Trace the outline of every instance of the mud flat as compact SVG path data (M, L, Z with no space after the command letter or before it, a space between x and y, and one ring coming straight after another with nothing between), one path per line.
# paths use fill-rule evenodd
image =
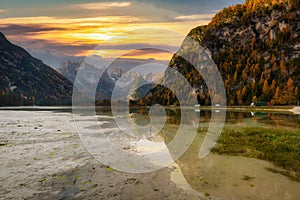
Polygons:
M72 118L72 114L67 112L35 111L24 111L0 110L0 199L204 199L202 194L179 188L171 179L171 173L177 170L175 165L169 168L164 168L158 171L144 174L134 174L119 172L107 166L102 164L89 154L82 145L78 136L75 125Z
M178 163L184 174L187 181L191 187L197 191L201 191L208 196L217 197L225 199L235 200L246 199L263 199L282 200L284 199L289 200L300 199L300 192L299 194L300 183L292 180L285 176L278 173L273 173L267 169L276 168L272 163L262 160L238 156L230 156L224 155L210 154L202 160L193 159L193 163L186 160L193 158L186 157L179 161Z

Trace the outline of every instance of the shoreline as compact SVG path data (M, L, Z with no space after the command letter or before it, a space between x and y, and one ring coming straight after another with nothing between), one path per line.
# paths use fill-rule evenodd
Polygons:
M200 193L193 193L177 185L171 177L175 173L180 176L180 172L176 166L170 166L154 172L140 174L120 172L109 167L101 163L97 160L83 147L73 120L72 113L65 112L41 111L10 111L0 110L0 166L2 170L0 174L1 191L0 192L0 199L99 199L160 199L162 196L165 199L204 199Z
M51 110L18 110L10 111L0 110L0 156L0 165L3 170L0 174L0 182L3 183L0 198L11 199L23 198L30 199L151 199L200 199L217 199L224 194L231 196L234 192L227 192L221 188L210 185L210 183L227 184L226 179L221 181L220 177L225 176L229 178L235 177L237 182L241 180L245 191L249 190L249 184L253 184L252 190L256 190L256 186L263 185L256 178L247 182L242 181L243 176L258 177L258 175L251 171L255 166L245 171L244 167L250 163L244 165L238 175L232 160L236 161L243 158L244 162L254 159L225 156L213 155L197 163L192 155L186 158L194 160L195 170L185 171L192 166L185 167L185 158L180 159L174 164L154 172L140 174L120 172L99 162L83 147L75 126L73 113ZM289 184L288 178L280 174L269 173L274 180L278 177ZM211 175L206 172L213 172L211 166L215 161L218 172ZM207 170L200 176L195 176L194 172L203 170L207 165ZM227 168L232 165L232 169L224 174L224 167ZM193 181L198 188L192 187ZM192 175L190 180L187 174ZM267 162L258 160L254 162ZM238 188L235 185L232 189Z
M293 114L300 114L300 106L269 106L271 107L263 106L256 106L252 107L248 106L226 106L228 107L220 106L201 106L200 105L199 110L207 111L214 110L222 110L238 112L269 112ZM56 111L54 110L70 111L72 112L73 107L71 106L9 106L5 107L0 107L0 111L3 110L17 110L38 111ZM86 107L81 107L78 109L82 109L86 108L91 109L108 110L112 107L108 106L96 106L94 107L88 106ZM172 109L176 110L181 109L190 109L194 110L196 108L194 107L189 107L167 106L163 106L164 108L172 110ZM130 106L131 109L144 109L149 108L149 106ZM128 107L124 107L124 109L127 108Z

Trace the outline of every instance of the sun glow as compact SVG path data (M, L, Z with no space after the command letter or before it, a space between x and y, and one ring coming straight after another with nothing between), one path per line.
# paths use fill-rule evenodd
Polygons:
M82 38L89 39L95 41L106 41L110 40L114 38L120 37L122 36L117 36L109 35L109 33L107 34L94 33L80 34L74 33L76 34L71 34L69 35L73 37Z
M0 22L0 29L10 28L10 25L13 29L17 24L17 28L26 30L26 34L22 34L22 38L17 34L11 34L8 38L18 42L21 46L24 41L41 41L35 42L35 46L30 46L30 48L46 48L49 46L61 46L64 55L79 56L84 56L90 54L94 47L98 46L102 49L97 51L97 55L107 58L111 58L139 48L157 48L172 47L174 52L178 49L189 30L197 25L206 24L207 22L200 19L204 15L190 16L179 16L180 20L188 19L189 20L199 18L200 21L155 22L149 18L143 17L139 17L132 15L107 15L96 17L66 18L50 16L22 17L14 18L3 18ZM132 7L132 3L128 2L102 2L100 3L88 3L71 5L74 7L82 7L82 9L95 9L102 10L103 6L108 8L106 9ZM172 54L152 51L153 52L136 52L135 54L127 55L128 58L143 58L147 59L152 58L159 60L166 60L170 59ZM84 46L81 50L79 46Z
M92 9L102 10L112 8L118 8L127 7L131 5L131 3L129 2L100 2L96 3L92 3L78 4L73 6L77 7L76 6L80 7L84 9L89 9L94 10Z
M121 58L140 59L153 59L158 60L169 61L172 57L175 52L165 52L161 51L153 52L149 52L145 49L131 50L132 51L124 50L110 50L104 49L102 50L90 50L85 52L81 55L95 55L100 56L104 58Z

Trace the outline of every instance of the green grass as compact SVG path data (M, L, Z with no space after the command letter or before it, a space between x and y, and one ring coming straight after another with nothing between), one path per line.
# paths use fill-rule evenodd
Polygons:
M243 180L247 181L253 179L255 177L251 177L247 175L243 175L242 181Z
M300 130L284 130L272 128L252 127L243 127L235 129L228 127L223 129L223 131L219 139L218 143L212 151L219 154L236 155L256 158L269 161L273 163L277 166L282 168L286 171L277 171L277 173L280 173L289 177L293 180L300 182Z
M105 168L109 171L113 171L113 168L109 166L108 166Z
M229 111L249 112L262 112L279 113L283 113L290 114L291 112L287 110L293 109L296 106L253 106L255 107L247 106L227 106L226 110Z
M206 197L210 197L210 194L208 193L204 193L205 198Z

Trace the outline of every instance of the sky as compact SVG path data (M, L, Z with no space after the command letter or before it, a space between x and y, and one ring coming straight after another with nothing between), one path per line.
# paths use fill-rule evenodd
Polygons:
M106 0L102 1L88 0L14 0L0 0L0 31L4 33L10 41L28 50L32 55L41 59L45 62L53 67L57 67L63 61L81 59L90 54L95 54L104 58L115 58L125 54L129 58L168 60L171 56L179 47L187 33L196 26L208 24L211 18L220 10L226 7L240 3L244 0L154 0L116 1ZM145 48L151 49L150 51L140 50Z

